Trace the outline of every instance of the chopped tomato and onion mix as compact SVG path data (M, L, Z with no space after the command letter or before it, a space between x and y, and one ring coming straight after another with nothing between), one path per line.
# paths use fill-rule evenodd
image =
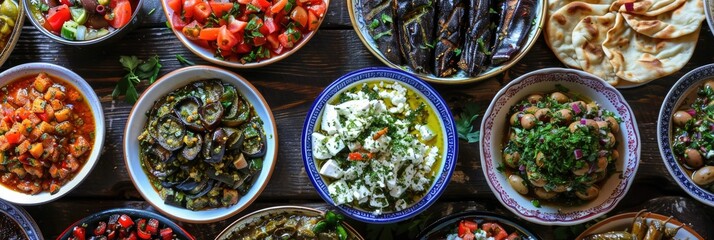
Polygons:
M90 40L102 37L110 33L127 25L131 20L133 14L136 10L138 4L138 0L38 0L32 2L30 8L34 18L47 30L65 39L75 41L81 41Z
M201 46L215 51L215 58L244 63L258 62L282 54L291 50L309 33L316 30L320 21L324 17L327 6L325 0L165 0L171 13L171 26L190 40Z
M22 78L0 88L0 183L9 188L22 193L35 194L48 191L53 194L59 191L60 187L72 179L80 170L87 161L93 147L95 127L92 111L82 94L71 85L41 72L40 74Z
M506 240L511 240L522 239L516 231L510 233L497 223L493 222L484 222L479 225L476 221L473 221L469 219L464 219L459 222L455 234L452 234L451 238L447 237L447 239L452 239L474 240L483 239Z
M112 240L117 239L136 239L147 240L151 239L168 240L172 240L179 239L171 227L165 226L162 228L162 224L156 218L133 218L126 214L113 214L107 219L102 219L95 223L83 223L72 228L68 238L61 240L77 240L100 239Z

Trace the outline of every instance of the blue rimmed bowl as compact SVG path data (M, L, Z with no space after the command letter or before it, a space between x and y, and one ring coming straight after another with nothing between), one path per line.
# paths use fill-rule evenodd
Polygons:
M675 157L671 146L673 133L672 116L681 106L683 106L689 97L696 97L696 91L705 81L714 79L714 64L709 64L695 69L682 76L673 86L670 90L662 103L657 124L657 139L660 152L665 165L670 174L678 185L688 194L699 201L710 206L714 206L714 192L709 191L699 186L693 182L690 175L684 170L679 161Z
M304 164L307 174L320 196L328 203L338 208L346 215L352 218L363 222L377 224L384 224L402 221L418 215L436 201L446 188L455 167L458 150L458 141L453 117L446 103L436 90L419 78L404 71L387 68L366 68L346 74L327 86L316 99L308 113L303 129L301 140L302 144L302 153ZM328 184L319 172L319 168L312 152L312 133L318 129L323 111L327 103L331 102L337 98L340 94L357 85L376 81L397 82L423 99L433 110L440 122L441 129L434 131L444 137L438 169L428 190L421 199L404 209L397 211L377 213L346 204L337 205L330 195L328 189Z
M23 231L24 235L15 237L20 237L20 239L30 239L43 240L44 238L40 230L40 229L30 215L23 209L3 200L0 200L0 230L8 231L11 226L4 225L6 224L16 224L15 227L19 227L19 229ZM14 236L0 235L0 237L4 237L9 238Z
M639 165L641 148L640 143L640 137L634 113L618 90L603 80L591 74L578 70L558 68L548 68L531 72L519 77L508 84L497 93L484 115L480 135L481 165L488 184L498 200L509 210L525 220L542 225L572 225L582 223L598 217L612 210L624 197L632 183ZM614 162L616 174L611 174L599 183L601 187L599 194L596 198L581 205L569 206L564 205L544 204L539 207L534 206L531 197L524 196L515 191L508 182L506 175L497 169L504 164L502 151L510 108L532 93L542 93L555 91L557 84L599 104L602 109L606 109L618 115L622 120L619 127L620 131L615 136L619 145L617 149L620 154L619 158Z

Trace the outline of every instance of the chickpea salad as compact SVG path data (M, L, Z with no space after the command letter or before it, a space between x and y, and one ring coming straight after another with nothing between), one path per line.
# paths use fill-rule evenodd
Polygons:
M503 150L505 166L500 169L506 174L509 183L518 193L534 197L533 204L538 208L540 199L570 205L577 205L597 198L600 188L598 184L615 171L615 163L619 157L615 135L619 132L620 118L613 113L603 109L594 101L588 101L582 97L560 86L558 91L547 94L534 93L530 95L511 108L510 112L508 136L505 141Z
M419 201L430 188L435 179L435 175L443 154L443 137L438 133L442 127L434 112L420 96L396 82L392 83L375 81L354 87L338 95L337 99L326 105L323 111L318 129L312 133L312 152L320 169L320 173L327 182L330 196L337 205L346 204L379 214L385 212L400 211Z

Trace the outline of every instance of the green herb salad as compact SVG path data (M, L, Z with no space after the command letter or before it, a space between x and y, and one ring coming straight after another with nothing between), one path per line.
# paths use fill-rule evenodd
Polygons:
M443 128L432 108L421 96L396 82L374 81L352 87L339 95L325 106L317 129L312 134L312 152L319 166L320 173L328 184L329 194L337 205L346 204L379 214L386 212L400 211L420 200L431 187L442 160L444 140L441 133Z
M672 119L674 126L672 145L673 152L679 161L684 170L691 178L694 183L714 193L714 80L709 80L701 87L696 91L696 98L690 105L684 104L682 108L673 114Z
M504 141L503 152L505 166L501 166L500 170L506 174L509 184L520 194L534 197L533 204L539 206L539 200L568 205L577 205L595 199L599 195L600 183L615 171L615 163L619 157L616 135L619 131L620 118L613 113L601 108L595 101L590 101L575 93L571 92L559 85L558 90L547 94L535 93L528 96L510 109L509 114L507 136Z

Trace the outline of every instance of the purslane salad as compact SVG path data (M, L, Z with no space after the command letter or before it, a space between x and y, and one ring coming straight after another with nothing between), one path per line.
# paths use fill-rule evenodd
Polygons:
M440 124L434 112L421 97L398 83L392 83L376 81L356 86L340 94L337 99L326 105L322 114L319 129L312 133L312 152L319 165L320 173L329 184L328 189L330 195L336 204L346 204L379 214L383 212L399 211L420 200L433 183L435 171L442 154L443 136L439 134Z

